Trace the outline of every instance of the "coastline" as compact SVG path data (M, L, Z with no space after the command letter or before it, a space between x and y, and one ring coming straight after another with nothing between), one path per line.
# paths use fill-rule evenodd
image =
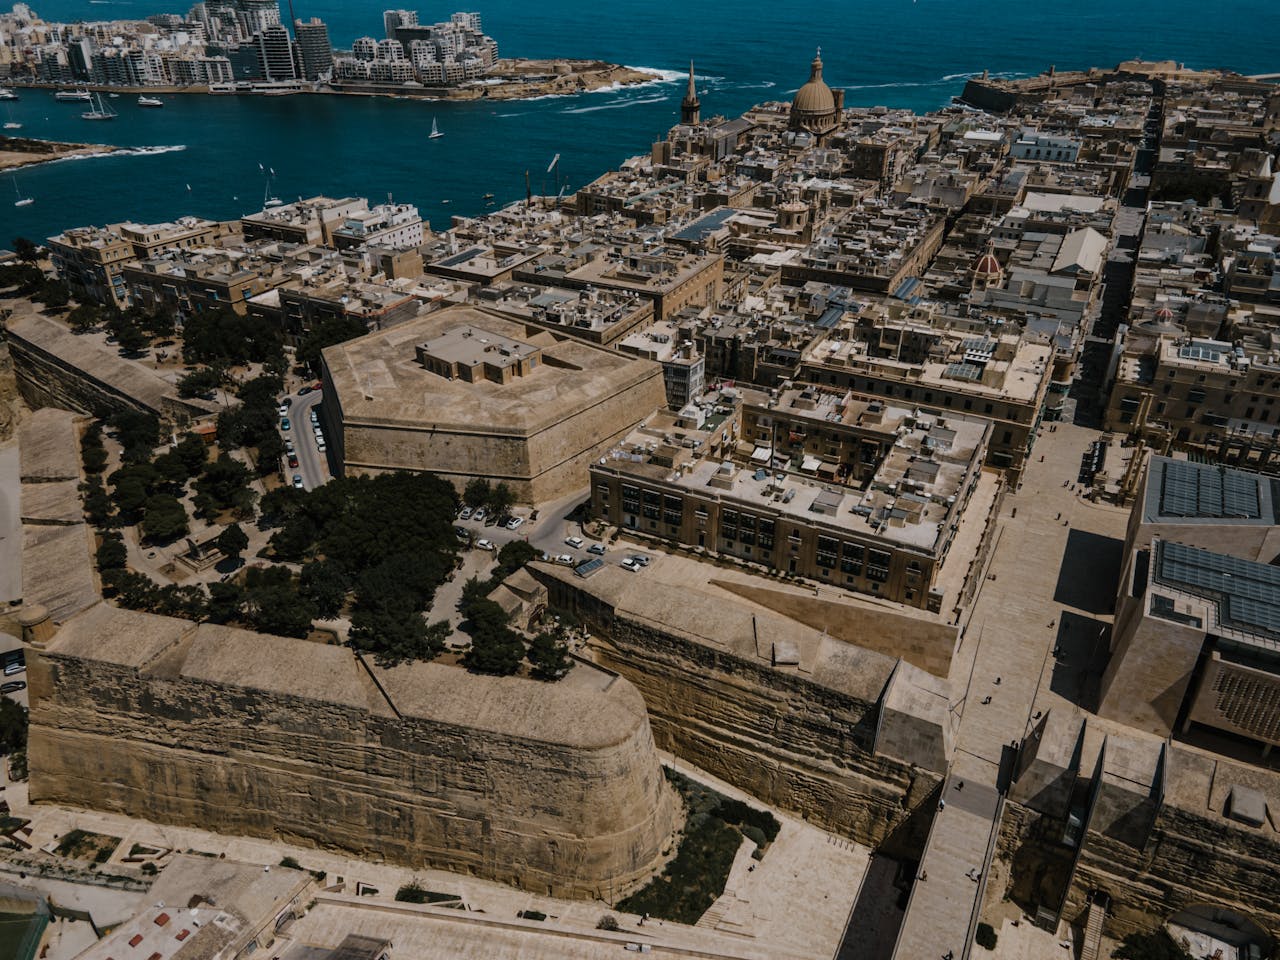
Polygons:
M226 89L211 89L208 85L168 86L164 85L122 86L87 84L60 84L10 79L5 84L16 90L53 93L59 90L79 89L124 95L176 96L180 95L237 96L297 96L320 95L456 101L466 102L486 99L497 101L524 100L550 96L565 96L669 81L669 72L656 69L638 68L592 60L553 58L549 59L502 59L484 80L467 82L460 86L436 87L348 82L302 83L296 88L269 87Z
M122 148L111 145L52 141L26 137L0 136L0 173L10 173L24 168L71 158L96 157L116 152Z

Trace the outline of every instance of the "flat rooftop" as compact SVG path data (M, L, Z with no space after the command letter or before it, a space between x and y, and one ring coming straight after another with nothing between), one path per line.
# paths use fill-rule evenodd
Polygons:
M1280 479L1230 467L1175 460L1161 456L1152 456L1150 461L1143 510L1143 522L1164 523L1254 525L1272 526L1280 523L1277 506L1280 501Z
M646 360L628 357L574 340L558 341L549 333L470 305L457 305L324 350L324 363L346 424L423 429L481 430L515 436L534 434L662 372L660 367ZM542 350L542 361L525 375L507 383L451 381L425 369L416 357L417 346L465 329L473 330L477 337L531 344Z

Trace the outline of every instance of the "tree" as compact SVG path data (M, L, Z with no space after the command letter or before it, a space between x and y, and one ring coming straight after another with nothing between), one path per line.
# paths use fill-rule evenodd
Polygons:
M390 666L406 661L431 660L441 652L451 629L447 621L441 621L429 627L407 598L371 609L361 608L353 612L351 629L349 635L351 642L356 648L374 655L379 665Z
M39 247L28 238L19 236L13 239L13 244L14 252L21 261L25 263L33 263L37 261L39 257Z
M473 576L464 583L460 600L460 607L464 616L470 618L471 612L477 604L485 601L493 586L492 582L481 579L477 576Z
M0 750L9 753L26 750L28 723L28 710L13 700L5 696L0 701Z
M273 472L279 468L280 460L285 451L284 441L274 429L259 438L256 444L256 454L254 459L259 475L262 475Z
M241 554L249 546L249 538L238 524L234 523L225 528L219 535L216 540L217 547L227 556L238 561Z
M117 570L125 568L127 564L127 550L119 533L114 531L104 535L101 543L96 552L96 561L99 571Z
M110 517L111 509L111 502L103 486L101 475L97 473L92 473L81 487L84 497L84 506L86 517L90 524L97 527L102 527L106 525Z
M489 480L482 478L474 478L467 483L463 493L463 502L472 509L485 505L489 501L491 490Z
M218 371L212 368L205 367L193 371L180 378L178 382L178 395L183 398L211 398L223 379Z
M338 616L345 602L350 589L350 581L348 577L337 564L326 560L309 562L303 566L299 580L299 588L303 595L315 605L319 617L329 619Z
M321 319L302 340L296 352L296 359L301 364L305 364L317 375L320 369L321 352L324 348L362 336L369 332L365 320L345 314Z
M562 626L558 625L551 630L540 632L533 640L527 652L527 658L531 665L531 676L541 681L555 681L564 677L572 667L572 661L569 654L566 632Z
M78 305L70 311L67 317L67 322L76 333L84 333L96 327L101 321L101 309L95 305L86 303Z
M149 346L150 340L144 332L134 325L122 327L116 338L122 352L126 354L140 354Z
M246 572L244 584L245 599L243 609L245 616L256 630L284 636L305 637L310 631L315 608L298 593L291 570L281 565L263 568L252 567Z
M230 622L239 618L244 600L244 594L239 584L229 581L227 582L214 582L209 585L209 598L206 605L206 617L210 622L222 624Z
M159 440L160 425L157 417L152 414L131 410L126 410L115 413L110 422L123 449L123 457L127 462L150 461Z
M507 514L515 502L515 495L505 482L500 482L490 490L487 502L489 511L496 516L501 517Z
M168 485L172 491L176 491L188 480L190 475L182 458L176 451L172 449L161 454L153 461L153 465L161 481Z
M100 474L106 466L108 459L102 439L101 426L96 420L87 431L82 439L82 462L87 474Z
M203 439L198 435L188 432L179 441L174 450L183 461L188 476L194 476L200 473L208 457L208 449Z
M522 540L513 540L504 545L497 553L497 566L493 574L493 580L498 583L504 580L511 574L539 556L539 551L526 541Z
M525 654L524 646L519 637L509 626L506 612L495 601L483 600L473 605L470 613L472 645L463 658L464 665L475 672L502 676L511 675L518 671Z
M186 510L177 498L168 494L157 494L150 497L146 502L142 523L143 530L148 538L161 543L169 542L188 533L188 520Z
M206 464L203 473L195 484L197 492L207 497L218 510L235 509L239 511L252 508L254 494L248 485L252 475L250 470L242 463L223 453L215 460Z
M60 310L66 307L70 301L70 292L66 284L55 280L47 280L36 296L49 308L53 310Z

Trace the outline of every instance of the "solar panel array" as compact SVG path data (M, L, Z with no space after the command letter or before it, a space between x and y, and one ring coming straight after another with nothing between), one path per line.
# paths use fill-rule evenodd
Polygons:
M1160 490L1160 511L1164 516L1258 519L1262 516L1257 478L1245 473L1181 461L1164 462Z
M1171 585L1189 588L1194 592L1207 592L1221 596L1225 602L1219 607L1219 616L1224 622L1244 628L1280 636L1280 568L1211 552L1176 542L1160 541L1158 579Z
M976 381L980 380L984 369L976 364L963 363L951 363L946 366L944 374L948 378L961 380Z

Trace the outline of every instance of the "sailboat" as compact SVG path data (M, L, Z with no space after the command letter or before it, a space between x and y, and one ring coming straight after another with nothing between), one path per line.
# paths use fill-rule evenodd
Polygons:
M110 120L114 119L119 115L108 105L105 106L99 93L96 98L96 108L88 111L82 112L81 117L87 120Z
M431 132L428 137L430 139L436 139L444 136L445 135L438 130L436 119L433 117Z
M3 129L8 130L22 129L22 123L13 120L12 112L10 108L6 108L7 112L7 120L3 125Z
M15 176L13 181L15 192L17 198L14 204L15 207L23 207L31 205L35 202L33 198L27 197L23 197L18 188Z
M268 174L264 190L264 199L263 203L264 209L283 205L283 201L276 197L271 195L271 186L275 176L273 168L265 168L259 163L260 170Z

